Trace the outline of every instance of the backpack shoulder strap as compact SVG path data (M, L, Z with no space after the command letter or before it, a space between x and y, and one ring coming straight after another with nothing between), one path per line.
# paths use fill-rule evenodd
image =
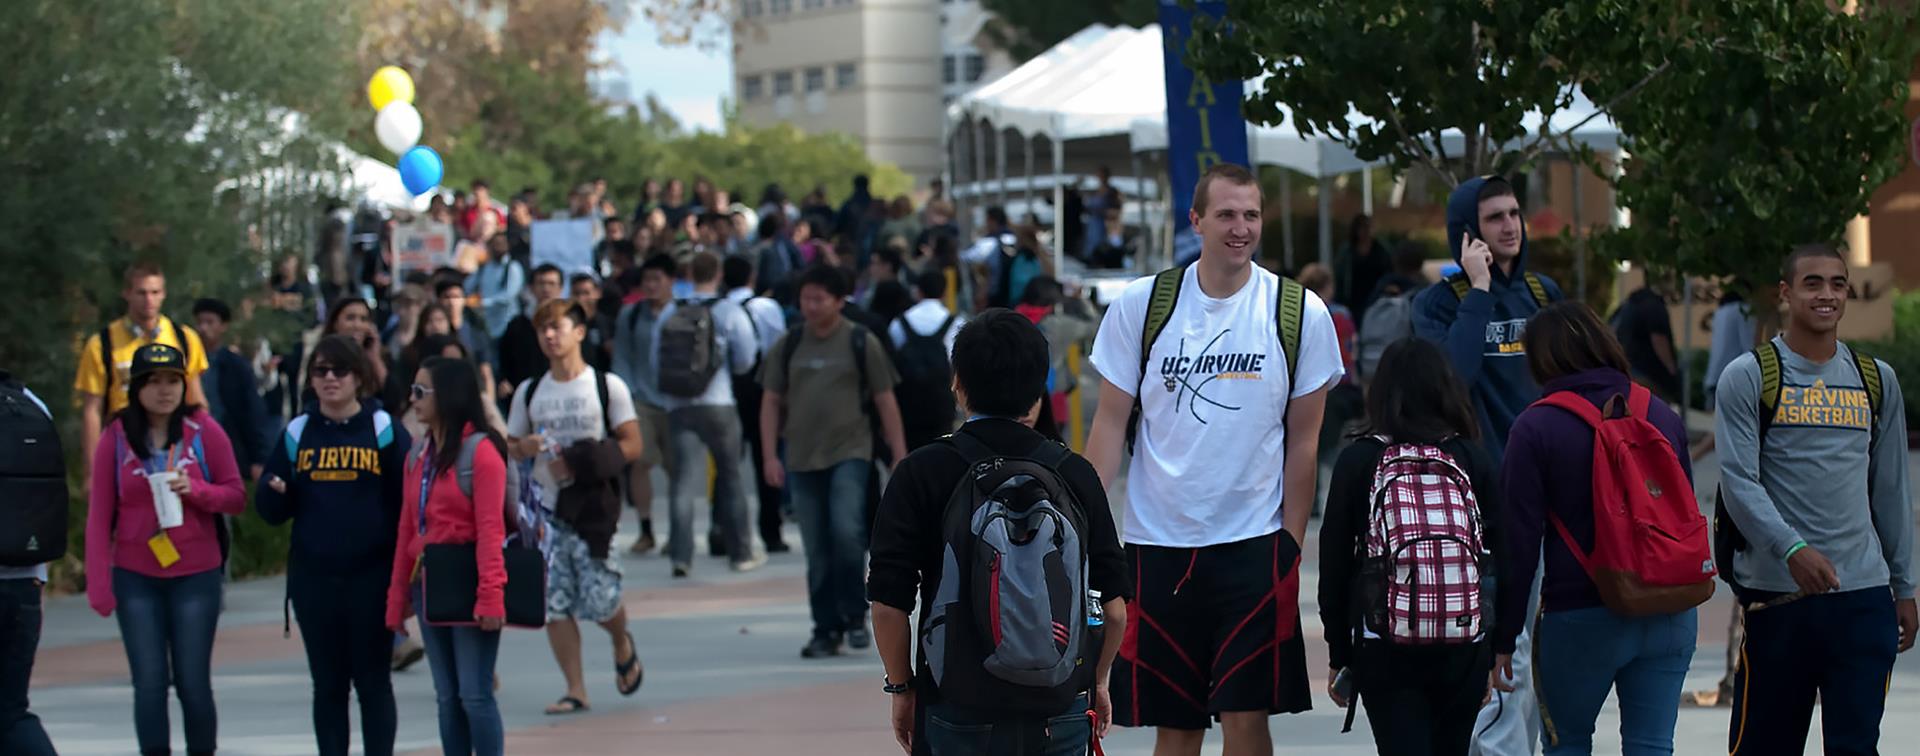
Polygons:
M522 401L530 424L531 418L532 402L536 392L542 382L546 372L544 371L535 374L528 382Z
M1530 292L1538 307L1543 309L1547 307L1551 302L1542 280L1538 275L1532 272L1525 272L1524 278Z
M373 427L376 435L376 448L384 449L391 445L394 440L392 416L384 410L375 410L372 416Z
M456 460L456 478L458 487L462 494L470 498L474 495L474 460L479 444L487 442L485 434L476 432L463 437L461 448Z
M1062 465L1067 461L1071 454L1071 450L1063 444L1051 441L1045 441L1029 455L1035 461L1058 473Z
M868 331L865 327L858 324L852 324L850 332L850 338L854 361L859 377L859 391L863 409L867 408L871 393L866 356L867 348Z
M1140 395L1146 384L1152 348L1176 309L1187 266L1179 266L1161 271L1154 276L1149 300L1142 326L1142 334L1139 349L1139 384L1136 388L1133 405L1126 431L1126 448L1130 453L1137 439L1143 411Z
M1778 346L1770 340L1765 344L1753 351L1761 374L1760 404L1758 419L1758 436L1762 444L1775 418L1780 398L1783 378L1781 357Z
M792 380L793 360L798 350L802 337L802 331L805 327L804 322L796 327L790 328L779 343L782 357L782 366L787 378L786 388L789 393L792 388Z
M210 468L207 461L203 439L204 433L196 429L191 442L191 447L197 464L201 471L203 480L212 481Z
M1306 291L1303 285L1290 278L1279 277L1280 289L1276 308L1277 332L1287 366L1289 394L1294 390L1293 381L1298 373L1301 335L1303 326Z
M957 431L946 437L966 461L969 471L977 463L1000 456L985 444L964 431Z
M1446 283L1455 295L1457 299L1463 300L1471 289L1471 284L1464 272L1458 272L1444 279Z
M111 389L117 373L112 356L113 352L112 343L112 324L110 323L99 330L98 339L101 363L104 375L104 387L103 391ZM103 398L109 394L103 393ZM110 406L110 401L106 403Z
M305 427L309 423L310 416L303 413L288 423L284 432L284 444L289 461L296 463L300 443Z
M615 431L611 417L610 398L611 394L606 372L589 367L596 377L595 384L606 438L611 439L615 438ZM529 418L531 411L529 407Z
M183 355L183 364L189 367L192 363L194 355L192 344L188 337L189 329L179 325L177 321L168 318L167 320L176 341L180 344L179 348Z
M1849 345L1854 364L1861 376L1864 390L1867 391L1871 413L1877 424L1880 415L1884 394L1883 378L1877 360L1869 354L1858 350Z

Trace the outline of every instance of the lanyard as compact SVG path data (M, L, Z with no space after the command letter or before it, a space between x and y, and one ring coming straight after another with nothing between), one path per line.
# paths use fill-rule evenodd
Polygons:
M431 490L437 471L434 463L435 455L433 443L430 438L426 444L421 459L421 477L420 490L417 509L418 518L418 534L424 536L427 532L427 508Z
M149 474L174 470L179 461L180 447L184 444L176 443L166 449L164 466L156 468L154 462L161 457L160 452L154 452L146 459L140 462Z

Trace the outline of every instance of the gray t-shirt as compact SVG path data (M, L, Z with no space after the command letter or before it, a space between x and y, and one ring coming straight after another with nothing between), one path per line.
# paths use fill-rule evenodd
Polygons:
M1761 591L1790 592L1799 590L1783 558L1801 540L1833 562L1843 592L1891 585L1897 599L1914 596L1915 584L1912 556L1914 521L1909 493L1904 402L1894 370L1880 361L1883 395L1877 429L1863 381L1849 349L1842 343L1833 358L1819 365L1789 350L1783 339L1775 338L1783 370L1778 410L1763 449L1758 438L1761 380L1757 359L1750 353L1733 360L1719 380L1716 430L1725 506L1750 545L1733 560L1734 574L1742 584Z

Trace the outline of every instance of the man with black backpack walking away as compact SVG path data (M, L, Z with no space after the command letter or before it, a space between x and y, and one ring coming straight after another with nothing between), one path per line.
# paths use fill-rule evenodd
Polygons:
M68 496L65 462L54 420L44 403L8 373L0 369L0 500L7 502L8 514L0 520L0 633L0 753L23 756L53 756L56 752L38 718L29 709L28 690L42 627L42 591L48 577L47 563L64 555L67 546Z
M897 391L908 450L919 449L953 430L956 406L952 384L954 373L950 355L964 318L947 310L942 300L945 294L946 280L941 271L927 271L916 277L915 290L919 300L888 327L901 382Z
M1133 594L1105 493L1092 464L1032 428L1047 396L1048 355L1046 337L1028 319L1008 310L989 310L960 330L953 349L958 392L971 420L953 435L914 452L895 469L876 518L868 593L873 605L875 636L886 671L884 691L893 696L892 727L897 743L910 754L1025 756L1084 752L1112 719L1107 679L1126 629L1125 600ZM919 633L908 626L917 599L922 612Z
M760 568L767 559L754 548L755 522L745 492L741 462L743 438L734 398L732 376L749 371L755 365L758 346L752 325L743 307L719 296L721 260L713 252L697 252L690 264L694 295L675 302L663 320L657 342L659 387L667 403L674 464L669 466L671 515L669 540L674 577L685 578L691 570L694 551L693 498L705 485L705 461L710 454L714 464L713 517L735 571L744 572Z
M1135 283L1109 308L1094 345L1093 363L1104 379L1086 456L1112 485L1131 446L1124 533L1139 595L1126 608L1139 627L1138 640L1126 644L1114 669L1114 718L1117 725L1159 728L1156 756L1196 756L1213 721L1222 722L1227 755L1271 754L1270 715L1308 711L1312 700L1298 605L1300 548L1314 500L1318 438L1328 391L1344 373L1333 321L1319 296L1254 264L1260 240L1262 198L1255 177L1241 165L1221 164L1206 171L1195 188L1191 221L1203 243L1198 262Z
M789 330L762 365L761 467L768 484L788 489L807 555L812 637L801 653L806 659L840 655L843 643L859 650L871 645L863 593L868 531L867 484L876 432L883 437L895 460L905 459L906 451L894 390L899 380L878 337L841 316L850 287L843 271L819 264L802 274L799 298L804 322ZM786 442L784 463L778 453L783 437Z
M1785 332L1729 365L1718 381L1716 434L1722 473L1720 508L1715 517L1715 556L1744 610L1746 625L1729 734L1729 753L1801 753L1817 698L1822 711L1824 751L1829 754L1876 754L1888 682L1897 655L1912 648L1920 621L1915 602L1914 526L1908 476L1904 398L1892 368L1838 341L1836 333L1850 293L1847 265L1837 250L1826 244L1795 248L1784 263L1778 294L1788 305Z

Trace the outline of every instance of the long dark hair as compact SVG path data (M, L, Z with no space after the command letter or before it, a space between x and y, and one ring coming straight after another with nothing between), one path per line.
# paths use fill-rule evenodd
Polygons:
M457 464L462 438L456 435L469 425L493 443L503 460L507 459L505 442L493 429L487 418L476 369L470 361L434 356L426 359L422 366L429 374L432 384L435 413L434 425L448 432L436 435L441 443L434 451L433 463L436 469L447 471Z
M328 335L339 333L339 320L345 309L356 304L367 309L370 321L374 313L373 308L362 298L355 296L346 296L337 300L329 307L323 333Z
M1377 377L1368 389L1366 423L1360 435L1379 435L1399 443L1436 444L1453 437L1476 439L1479 429L1468 392L1439 347L1430 342L1410 337L1391 343L1382 355L1375 373Z
M459 348L462 361L470 359L470 354L463 343L453 336L445 335L431 335L417 339L408 346L407 356L403 358L401 374L409 384L421 366L422 358L442 357L449 346ZM413 401L410 391L406 396L406 402L397 409L403 414L411 408Z
M422 355L436 355L439 351L424 352L420 350L420 344L427 337L426 328L433 314L438 313L445 316L450 326L453 322L452 311L435 300L423 308L416 320L414 331L409 342L402 355L404 363L418 366L422 360Z
M1543 385L1551 380L1587 370L1609 368L1624 374L1629 373L1629 363L1611 328L1607 327L1587 305L1572 301L1562 301L1542 309L1528 320L1524 340L1528 365L1535 382Z
M158 373L148 373L132 379L127 386L129 403L116 415L128 444L136 457L144 460L154 452L149 447L150 426L148 412L140 402L139 393ZM200 410L200 406L185 401L185 385L183 384L183 401L167 420L167 446L171 447L181 441L184 435L184 420Z

